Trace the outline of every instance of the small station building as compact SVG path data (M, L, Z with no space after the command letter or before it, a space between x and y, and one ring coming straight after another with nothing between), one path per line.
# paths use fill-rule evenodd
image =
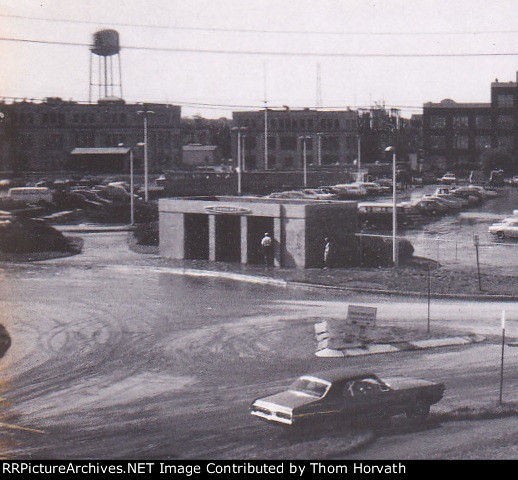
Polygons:
M223 262L236 262L246 264L263 264L261 240L267 231L272 238L274 247L274 265L283 267L306 268L322 266L325 238L330 237L339 244L345 244L349 236L357 231L357 202L345 202L220 196L214 197L165 198L159 200L160 255L165 258L176 259L196 259Z

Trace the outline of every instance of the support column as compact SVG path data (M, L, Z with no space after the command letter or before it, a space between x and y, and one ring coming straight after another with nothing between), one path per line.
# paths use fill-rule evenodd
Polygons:
M208 223L209 229L208 227L209 243L209 261L216 261L216 215L208 215Z
M274 266L279 267L283 265L282 258L282 244L283 246L282 229L281 230L282 223L281 218L274 218L274 233L273 231L274 239Z
M241 264L248 264L248 217L244 215L240 217L241 241Z

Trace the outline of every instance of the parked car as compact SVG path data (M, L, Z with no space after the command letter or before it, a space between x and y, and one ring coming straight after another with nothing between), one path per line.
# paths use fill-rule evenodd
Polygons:
M362 185L356 184L350 183L352 184L338 184L334 186L339 198L346 199L352 199L359 198L367 196L367 189Z
M491 234L495 235L501 239L508 237L514 238L518 238L518 218L509 217L503 220L490 226L488 230Z
M439 180L441 183L450 185L456 183L457 181L456 175L452 173L445 173Z
M344 369L340 369L300 377L286 390L254 401L251 407L251 414L260 419L278 425L293 427L307 424L310 420L319 423L323 421L352 420L362 417L386 417L406 413L408 417L422 419L428 416L431 406L439 401L443 396L445 388L443 384L420 379L400 377L381 378L372 373L352 373Z
M280 199L313 199L315 198L301 191L285 191L283 192L275 192L267 196L267 198Z
M375 182L354 182L350 185L358 185L362 186L367 190L367 194L370 195L378 195L385 192L384 191L384 190L380 184Z
M514 187L518 187L518 176L513 176L510 180L510 185Z
M334 200L338 198L338 195L335 193L331 193L322 189L319 188L315 189L304 189L303 192L307 195L316 199L321 200Z
M48 204L52 203L52 193L48 187L14 187L9 189L7 195L11 200L18 201L30 204L36 204L41 202L48 203Z

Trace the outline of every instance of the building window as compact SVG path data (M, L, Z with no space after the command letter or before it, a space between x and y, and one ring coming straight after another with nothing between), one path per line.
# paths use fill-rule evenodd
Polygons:
M514 98L513 94L501 94L497 96L497 106L501 108L508 108L513 107L514 103Z
M256 140L255 136L251 136L247 135L246 137L245 135L245 149L250 150L252 150L256 148Z
M334 136L323 136L321 142L321 148L324 150L338 150L339 146L339 144L338 137ZM335 162L330 162L333 163Z
M475 138L475 146L476 150L481 151L491 148L491 139L490 135L477 135Z
M509 152L513 151L514 147L514 140L512 136L507 135L499 136L498 135L497 142L498 149L505 150L503 151Z
M488 115L479 115L475 117L476 128L479 129L490 129L491 127L491 117Z
M295 136L285 136L280 138L280 148L283 150L295 150L297 149L297 145L296 138Z
M324 155L322 158L322 164L325 165L337 164L338 162L338 156L334 155Z
M462 115L457 115L453 116L453 127L457 129L463 129L468 127L469 123L469 121L468 116Z
M257 164L256 157L255 155L251 155L246 157L245 158L245 169L248 170L256 170L257 168Z
M276 150L277 146L277 137L268 137L268 150L271 151Z
M306 148L306 150L312 150L313 148L313 143L311 138L309 138L305 140ZM303 148L304 144L304 140L302 139L300 139L301 151Z
M293 166L293 157L285 157L284 160L284 167L287 168L292 168Z
M499 115L497 118L497 125L498 129L509 130L513 129L514 125L514 120L512 116L503 115Z
M453 145L454 149L467 149L469 144L469 140L467 135L454 135L453 140Z
M31 134L25 133L27 134L22 134L20 138L20 145L22 149L27 150L32 148L33 146L33 139Z
M445 136L434 135L436 136L430 136L430 148L435 150L438 149L445 149L446 147L446 140Z
M276 167L276 157L274 156L268 156L268 169L275 169Z
M443 116L436 115L432 115L430 118L430 128L433 129L438 129L445 128L446 126L446 118Z

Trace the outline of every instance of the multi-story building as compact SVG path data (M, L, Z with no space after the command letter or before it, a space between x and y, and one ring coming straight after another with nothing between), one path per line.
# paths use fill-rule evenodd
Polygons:
M462 171L479 168L482 155L489 150L497 150L513 157L516 156L518 144L518 82L499 82L497 78L491 85L491 103L457 103L449 98L438 103L425 103L423 110L423 145L425 157L425 162L442 170L448 169Z
M303 168L304 160L303 156L304 142L306 147L306 164L314 168L336 165L352 164L357 156L358 116L356 110L332 111L314 110L309 108L293 110L286 108L282 110L268 110L266 114L267 121L266 138L268 154L265 162L265 111L233 112L233 127L241 127L241 136L244 142L244 170L286 170ZM237 146L238 132L235 128L232 135L232 156L235 165L237 157Z
M85 104L54 98L48 98L40 103L26 101L0 104L0 111L3 115L2 131L0 135L3 144L0 148L0 170L51 172L70 170L71 153L75 148L116 147L121 145L133 147L144 141L144 111L148 110L148 154L150 171L159 171L180 168L182 160L181 107L162 104L127 104L121 99L104 99L95 104ZM143 161L143 148L134 148L136 169Z

